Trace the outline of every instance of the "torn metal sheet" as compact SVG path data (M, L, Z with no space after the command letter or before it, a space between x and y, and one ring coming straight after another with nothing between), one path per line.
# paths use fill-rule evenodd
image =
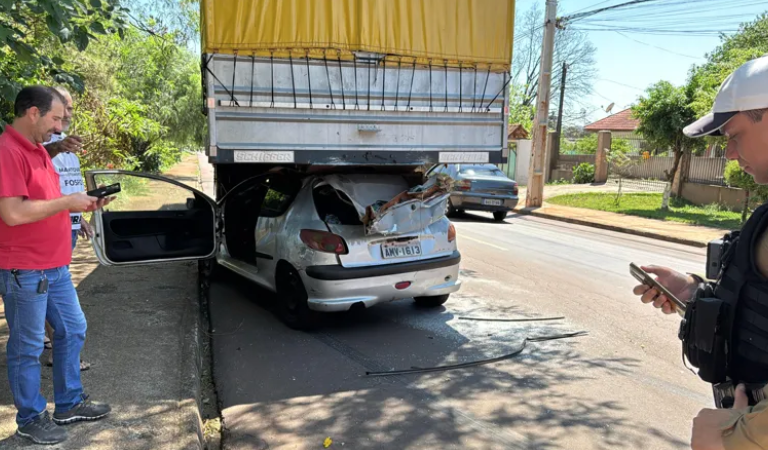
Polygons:
M371 175L329 175L322 179L335 189L345 193L351 200L365 227L366 234L396 235L416 232L429 226L444 217L454 180L446 176L432 177L427 183L408 189L405 180L398 177Z

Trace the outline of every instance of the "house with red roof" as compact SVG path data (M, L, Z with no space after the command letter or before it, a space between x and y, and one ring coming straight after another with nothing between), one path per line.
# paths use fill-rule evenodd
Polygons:
M636 132L639 125L639 120L632 117L632 110L629 108L622 111L599 120L584 127L585 131L590 132L611 131L613 138L639 138Z

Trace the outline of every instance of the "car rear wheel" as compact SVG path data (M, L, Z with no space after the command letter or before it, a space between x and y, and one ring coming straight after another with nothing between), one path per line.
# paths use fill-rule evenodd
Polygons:
M507 216L508 213L506 212L494 212L493 214L494 218L497 222L501 222L505 220Z
M276 280L278 295L280 304L278 306L281 318L286 325L291 328L297 330L310 330L316 325L317 319L317 313L311 310L308 305L308 296L302 280L299 274L294 268L287 264L279 265Z
M449 199L446 205L446 209L445 213L447 217L451 217L456 215L456 210L453 206L451 200Z
M418 306L427 307L437 307L442 305L446 303L450 296L451 295L447 294L445 295L426 297L418 297L414 298L415 302Z

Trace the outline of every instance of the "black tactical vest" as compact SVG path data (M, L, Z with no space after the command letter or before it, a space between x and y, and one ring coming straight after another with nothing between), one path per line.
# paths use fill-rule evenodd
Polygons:
M761 275L755 264L755 254L760 238L768 229L768 203L758 208L739 232L732 233L726 238L727 248L723 256L720 275L715 286L713 298L704 300L713 301L722 300L723 319L717 326L716 333L723 337L720 343L725 346L725 369L713 371L715 378L720 378L724 375L736 383L768 383L768 279ZM705 381L716 383L727 380L721 379L706 379Z

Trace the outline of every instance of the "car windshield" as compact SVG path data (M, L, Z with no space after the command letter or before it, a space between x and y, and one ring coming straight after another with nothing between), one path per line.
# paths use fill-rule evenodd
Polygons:
M462 166L460 172L461 175L470 176L504 176L504 173L494 166L488 165L479 165L477 166Z

